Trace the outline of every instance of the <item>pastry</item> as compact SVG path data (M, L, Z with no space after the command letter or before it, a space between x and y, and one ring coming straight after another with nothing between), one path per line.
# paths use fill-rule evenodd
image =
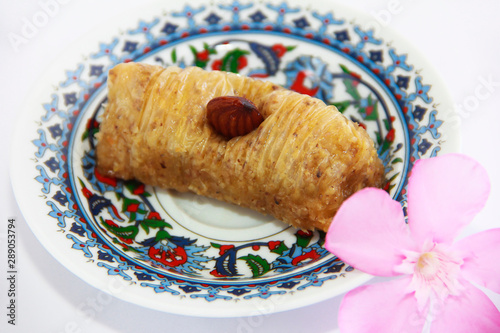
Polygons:
M177 67L162 67L138 63L117 64L108 74L108 102L99 131L97 149L97 167L101 174L126 179L136 179L146 184L183 192L188 191L232 203L271 215L284 222L304 230L318 229L326 231L334 215L344 200L359 189L366 187L381 187L384 183L384 168L366 131L320 100L288 90L271 83L220 71L205 71L196 67L181 69ZM251 101L263 118L245 134L234 136L221 134L207 116L207 103L219 97ZM233 116L219 117L217 127L229 127ZM225 106L220 101L211 104L218 114Z

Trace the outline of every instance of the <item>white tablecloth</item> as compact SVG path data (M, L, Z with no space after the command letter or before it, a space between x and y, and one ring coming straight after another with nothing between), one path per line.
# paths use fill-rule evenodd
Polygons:
M113 0L59 1L60 5L54 14L24 42L14 47L7 36L12 32L19 34L26 20L31 20L49 0L33 1L11 1L1 0L0 5L0 58L2 102L1 143L3 160L1 164L1 195L0 241L0 332L214 332L337 332L337 317L341 296L320 303L291 311L251 318L212 319L173 315L144 308L114 298L98 299L99 292L68 271L43 248L26 225L14 199L9 179L9 157L13 125L22 103L38 76L69 44L105 22L109 17L134 8L139 3L131 0ZM431 62L442 76L459 109L463 110L462 152L473 157L483 164L488 171L492 182L492 189L489 203L465 231L464 235L486 229L500 226L500 212L497 207L500 200L500 149L498 144L500 117L500 29L500 2L496 0L473 1L463 0L451 1L359 0L348 4L376 16L414 44ZM18 221L18 246L17 323L15 327L7 324L6 242L6 222L11 216ZM499 309L500 296L488 292Z

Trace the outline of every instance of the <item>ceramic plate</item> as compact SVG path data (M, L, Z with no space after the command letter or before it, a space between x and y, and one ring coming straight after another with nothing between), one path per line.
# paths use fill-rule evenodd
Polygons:
M446 112L452 108L448 95L432 69L407 43L369 17L344 7L318 1L307 7L297 1L224 2L207 4L200 1L178 1L138 11L110 22L73 46L43 76L29 98L15 138L12 175L16 197L30 227L46 249L66 267L91 285L130 302L172 313L211 316L236 316L275 312L305 306L345 292L371 278L348 266L324 248L324 233L300 231L258 213L191 194L183 194L146 186L138 182L109 178L95 171L96 136L107 97L106 81L108 70L119 63L133 61L160 65L197 66L210 70L221 70L271 81L336 106L343 114L365 128L373 139L386 168L388 192L405 206L408 175L415 160L456 150L458 141L456 125Z

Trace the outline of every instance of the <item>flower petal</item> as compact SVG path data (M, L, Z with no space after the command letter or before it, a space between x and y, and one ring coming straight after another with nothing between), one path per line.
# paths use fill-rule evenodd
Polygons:
M464 278L487 288L497 293L500 293L500 228L483 231L467 237L454 244L454 248L460 253L464 261L461 267L462 274Z
M400 265L405 256L402 251L416 249L410 235L409 229L404 220L403 212L399 203L391 199L385 191L374 188L366 188L355 193L344 202L336 214L327 233L325 247L351 266L370 274L380 276L392 276L401 274L394 270L395 266Z
M487 333L500 332L500 313L491 300L481 291L466 281L461 281L465 289L459 296L449 296L445 301L444 307L435 307L431 310L431 314L434 318L431 324L431 332L452 332L456 333L467 332L478 332Z
M427 240L433 241L437 243L451 243L461 228L471 222L473 218L483 207L489 194L490 186L488 176L484 168L471 158L460 154L448 154L438 157L418 160L413 167L408 186L408 210L409 226L416 241L420 244Z
M339 327L341 332L358 333L373 332L396 333L421 333L425 320L426 316L417 310L417 303L413 293L405 292L410 281L409 277L403 278L387 282L363 286L353 290L346 294L340 306L339 315Z

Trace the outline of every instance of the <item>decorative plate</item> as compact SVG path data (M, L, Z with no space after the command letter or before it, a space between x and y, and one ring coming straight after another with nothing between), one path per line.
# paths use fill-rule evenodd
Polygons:
M153 188L134 181L122 181L99 174L95 168L95 140L107 96L106 80L108 70L120 62L138 61L165 66L197 66L210 70L222 70L272 81L293 90L319 98L365 128L373 139L386 168L388 191L405 206L407 178L415 160L455 150L457 141L456 128L446 113L450 100L440 81L424 60L400 38L380 26L366 27L365 23L374 21L352 10L329 3L315 2L314 8L305 7L297 1L239 1L205 4L200 1L178 1L141 11L99 30L73 47L47 72L29 98L18 128L14 150L12 174L16 196L27 221L35 234L48 251L65 266L93 286L130 302L173 313L212 316L236 316L275 312L311 304L339 294L363 283L370 277L348 266L324 248L324 233L298 231L280 222L245 209L198 196Z

